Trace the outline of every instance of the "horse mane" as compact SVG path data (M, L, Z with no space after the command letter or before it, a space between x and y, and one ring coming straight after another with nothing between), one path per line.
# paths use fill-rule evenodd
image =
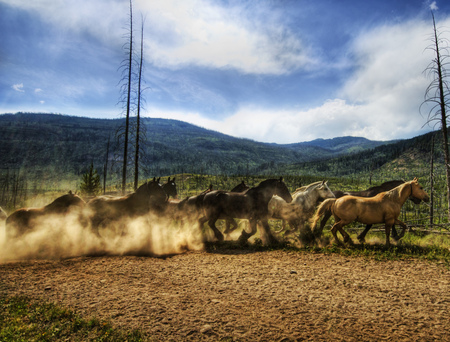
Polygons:
M323 181L318 181L313 183L312 183L301 187L296 189L293 193L293 195L294 195L300 192L304 192L323 183Z

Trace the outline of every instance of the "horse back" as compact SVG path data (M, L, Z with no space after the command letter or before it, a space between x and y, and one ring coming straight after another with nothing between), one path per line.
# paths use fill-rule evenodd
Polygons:
M401 207L393 201L388 198L384 192L372 197L363 197L347 195L336 200L335 204L332 208L332 212L336 219L337 218L342 219L350 222L357 221L364 224L372 224L383 223L387 220L390 221L397 218L400 213Z

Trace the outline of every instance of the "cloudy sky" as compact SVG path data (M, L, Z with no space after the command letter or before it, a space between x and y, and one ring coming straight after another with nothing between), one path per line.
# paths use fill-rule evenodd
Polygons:
M430 80L423 72L434 56L427 48L431 43L432 25L430 8L434 10L439 29L450 31L450 1L406 0L162 0L133 0L136 36L140 35L141 15L145 17L144 34L145 72L145 116L177 119L235 136L266 142L289 143L351 135L376 140L387 140L412 137L437 128L426 125L426 112L421 115L419 108ZM123 47L129 24L129 1L123 0L0 0L0 113L31 112L48 112L100 118L121 118L122 108L118 103L120 95L121 63L126 56Z

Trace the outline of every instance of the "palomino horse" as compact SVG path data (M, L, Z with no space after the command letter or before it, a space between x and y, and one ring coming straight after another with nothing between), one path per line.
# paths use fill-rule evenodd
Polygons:
M372 197L382 192L391 190L396 187L404 183L404 180L392 180L382 183L381 185L368 188L368 189L360 191L333 191L336 198L339 198L346 195L349 195L361 197ZM327 211L321 221L320 226L315 229L313 233L316 238L321 236L324 227L326 223L331 216L332 215L331 211ZM371 229L372 225L370 224L365 227L364 231L357 236L358 240L362 243L365 241L365 237L369 230ZM392 228L392 236L395 240L399 240L404 234L398 235L394 225ZM410 199L416 204L420 204L420 200L414 198Z
M213 191L206 194L203 200L203 207L206 220L213 231L216 238L221 242L224 238L223 234L215 227L215 222L220 218L243 218L249 220L251 229L250 234L243 230L239 239L240 241L245 242L250 237L256 233L258 220L260 221L270 242L274 241L274 237L272 236L268 222L268 204L273 195L278 195L284 199L288 203L292 201L291 195L281 177L280 179L269 179L261 182L259 185L241 193L221 191Z
M78 196L69 191L69 193L59 197L49 204L41 208L23 208L15 211L6 218L6 232L8 237L19 236L34 228L37 220L50 215L60 215L64 216L71 212L81 215L81 209L85 206L85 202Z
M297 230L299 225L303 226L303 224L313 216L316 206L322 201L328 198L334 198L335 196L328 186L326 181L318 181L320 182L315 182L297 189L292 195L293 199L291 203L288 203L278 196L273 196L269 203L269 217L276 219L283 219L283 224L282 228L279 232L283 231L285 228L285 222L288 221L291 227ZM290 231L286 231L287 235Z
M105 220L112 221L124 218L133 218L146 215L152 212L159 213L164 210L167 203L167 194L155 178L151 181L147 182L142 185L133 193L121 197L101 196L95 198L89 201L86 205L92 210L91 217L91 227L97 235L99 227Z
M327 210L331 210L336 222L331 229L331 231L336 241L341 244L337 236L337 230L341 233L344 238L344 242L352 241L350 237L344 230L343 227L351 222L356 221L365 224L370 224L385 223L386 245L388 248L390 244L390 235L391 227L395 224L400 224L405 232L407 227L399 218L401 208L405 202L410 197L427 202L429 201L429 197L415 177L414 180L402 184L389 191L382 192L375 196L366 198L348 195L337 199L327 199L320 205L313 219L313 226L315 226L320 218Z
M163 190L165 191L169 199L171 197L175 199L177 198L177 187L175 181L175 176L171 181L171 179L169 176L166 184L165 182L162 186Z

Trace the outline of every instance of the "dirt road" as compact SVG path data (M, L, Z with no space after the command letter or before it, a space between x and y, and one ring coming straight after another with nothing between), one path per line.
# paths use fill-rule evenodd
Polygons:
M216 252L190 252L165 258L129 256L81 257L58 261L25 261L0 264L0 291L9 295L22 294L49 301L61 303L87 318L94 316L109 320L115 325L147 331L158 341L300 341L304 340L319 341L450 341L450 272L442 265L424 261L378 261L345 256L280 251L260 252L228 250Z

